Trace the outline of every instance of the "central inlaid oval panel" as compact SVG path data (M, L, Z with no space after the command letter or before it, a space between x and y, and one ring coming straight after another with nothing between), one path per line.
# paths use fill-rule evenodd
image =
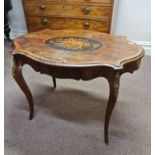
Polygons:
M99 41L92 39L81 37L56 37L58 38L53 38L46 41L46 44L51 47L55 49L58 49L70 51L92 51L100 48L102 44Z

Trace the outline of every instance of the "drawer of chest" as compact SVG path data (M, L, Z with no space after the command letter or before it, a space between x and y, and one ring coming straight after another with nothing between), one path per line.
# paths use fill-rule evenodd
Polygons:
M110 18L111 16L112 11L112 7L103 6L99 6L85 5L66 5L68 4L64 5L63 10L63 15L68 16L74 16L89 17L107 18Z
M97 3L108 4L112 4L113 2L113 0L23 0L23 2L27 2L27 3L31 2L35 2L36 3L44 1L45 3L45 1L48 2L68 2L81 3L81 2L86 3Z
M51 15L64 16L76 16L87 17L91 17L110 18L111 16L112 11L112 7L104 6L83 5L67 4L61 5L63 4L51 3L47 3L43 2L41 3L31 2L29 3L25 3L24 5L24 9L26 14L37 14L46 15L53 16Z
M80 2L91 3L91 2L94 3L100 3L104 4L102 3L107 4L112 4L113 0L64 0L64 2L75 2L82 3Z
M63 0L23 0L21 1L25 3L35 2L36 3L45 1L43 2L63 2Z
M60 29L84 29L98 31L107 33L109 32L110 22L109 20L104 21L98 20L83 19L67 18L63 18L49 17L31 16L26 16L27 24L29 33L30 32L36 31L48 28L51 29L55 30Z
M55 3L49 3L43 2L37 1L39 2L32 1L30 2L26 2L24 3L23 1L23 4L24 10L26 14L44 14L55 15L59 15L61 14L63 9L63 5Z

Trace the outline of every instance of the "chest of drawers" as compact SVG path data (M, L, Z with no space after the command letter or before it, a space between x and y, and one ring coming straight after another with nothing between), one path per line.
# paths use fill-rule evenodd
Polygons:
M55 30L60 29L84 29L98 31L108 33L110 32L111 20L112 16L113 4L113 0L24 0L22 1L26 20L28 31L29 32L37 31L40 30L48 28L51 29Z

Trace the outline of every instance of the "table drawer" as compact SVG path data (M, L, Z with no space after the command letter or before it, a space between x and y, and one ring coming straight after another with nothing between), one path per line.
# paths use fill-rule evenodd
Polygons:
M72 4L74 5L68 4L63 4L65 5L55 3L51 3L39 2L38 3L34 2L24 3L24 9L26 14L35 14L48 15L69 16L74 16L91 17L101 17L110 18L111 16L112 11L112 7L102 6L83 5L78 5Z
M31 16L26 16L27 24L29 33L30 32L36 31L48 28L51 29L55 30L58 29L84 29L98 31L107 33L109 32L110 22L109 20L104 21L96 20L84 19L66 18L61 18L49 17Z

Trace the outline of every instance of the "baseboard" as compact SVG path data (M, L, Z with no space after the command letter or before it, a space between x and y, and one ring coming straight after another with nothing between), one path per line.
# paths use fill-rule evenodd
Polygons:
M146 55L152 56L151 55L151 42L147 42L139 41L131 41L134 42L140 45L144 48L145 54Z

